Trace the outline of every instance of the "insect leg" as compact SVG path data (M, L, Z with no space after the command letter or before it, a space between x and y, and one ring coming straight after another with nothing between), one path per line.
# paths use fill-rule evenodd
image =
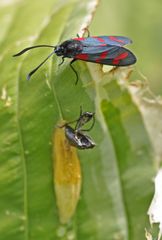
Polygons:
M83 32L87 32L87 37L90 37L90 32L88 28L84 28L83 30L85 31Z
M91 126L89 127L91 128L85 129L81 129L81 131L90 131L93 127L95 123L95 118L93 114L93 121Z
M87 37L90 37L90 32L88 28L83 28L82 30L84 31L84 35L86 31L87 33ZM80 38L79 34L77 34L77 37Z
M89 112L84 112L83 114L82 110L82 106L80 106L80 116L76 122L75 128L74 128L76 132L89 131L92 129L95 123L95 113L91 113L91 115L90 119L89 117L86 121L86 114ZM87 129L82 129L82 126L86 124L87 122L91 120L91 117L93 118L93 121L91 126Z
M62 128L68 125L78 121L80 118L69 122L67 122L64 124L60 126L57 127Z
M73 123L75 122L79 123L77 122L79 121L82 114L82 106L80 106L80 117L78 119L68 122L67 122L64 124L58 127L62 128L65 127L65 126ZM76 128L77 124L76 124L75 129L76 131Z
M74 59L70 62L70 66L73 71L74 72L76 76L76 80L75 84L79 83L78 82L78 78L79 80L78 75L78 74L74 67L71 65L78 59Z
M82 110L82 106L80 106L80 114L79 118L75 121L76 123L75 128L76 133L77 132L79 123L83 112Z
M60 62L58 66L62 65L64 62L64 58L66 57L62 57L62 59L61 64Z
M82 106L80 106L80 118L82 114L83 113L82 108Z

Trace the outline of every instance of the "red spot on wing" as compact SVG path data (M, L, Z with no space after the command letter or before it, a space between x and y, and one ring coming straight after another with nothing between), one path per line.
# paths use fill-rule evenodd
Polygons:
M102 46L107 46L107 44L100 44L99 47Z
M95 36L92 37L95 38L100 42L105 42L105 40L99 37Z
M100 62L107 57L108 53L108 51L104 51L106 52L101 53L99 57L100 58L98 58L94 61L99 62Z
M88 54L77 54L75 57L75 59L86 60L88 60Z
M112 63L115 65L119 64L120 60L124 59L128 56L128 52L125 52L119 55L115 58L113 59Z
M113 41L120 42L118 43L123 43L124 45L125 42L123 40L119 39L114 36L109 36L108 38Z
M73 38L73 40L77 40L80 41L86 39L81 37L80 37L78 38Z

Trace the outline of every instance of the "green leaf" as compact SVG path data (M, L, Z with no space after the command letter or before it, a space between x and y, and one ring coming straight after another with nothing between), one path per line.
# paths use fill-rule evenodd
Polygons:
M142 234L144 227L142 223L146 222L147 217L146 214L151 193L150 182L150 177L152 173L152 161L151 163L152 155L151 144L148 138L147 132L143 124L143 120L137 107L132 101L131 95L129 93L127 89L122 89L118 83L115 80L104 86L108 96L108 99L104 99L101 103L101 107L103 112L106 124L113 143L115 154L114 160L117 168L113 178L117 178L121 181L118 187L121 193L118 197L119 197L118 201L123 201L125 206L122 210L124 210L126 228L125 231L126 239L136 239L143 235Z
M1 58L0 71L1 75L0 88L1 93L0 106L1 112L0 116L1 130L0 134L1 144L0 179L0 235L2 240L10 239L14 240L25 239L61 239L65 240L80 239L96 240L111 239L140 239L144 237L144 229L147 223L146 212L151 198L152 190L151 179L153 175L152 152L152 146L139 110L127 88L123 89L115 79L110 81L108 76L103 74L99 66L78 62L73 64L79 74L79 83L75 86L75 75L69 66L69 59L65 60L64 64L58 68L61 58L54 56L52 61L45 65L34 74L30 81L26 81L26 75L46 57L49 53L47 49L33 50L18 58L10 57L25 47L38 44L49 44L56 45L65 40L73 37L89 24L96 6L96 1L59 1L47 0L46 3L28 0L26 1L19 1L14 5L7 5L3 6L4 13L10 10L11 16L3 31L1 39ZM78 117L81 105L84 111L96 112L96 124L90 134L95 141L97 145L93 150L78 151L82 169L82 177L83 181L81 195L77 209L72 219L68 223L63 225L60 223L54 190L53 176L52 141L53 134L60 120L72 121ZM0 20L3 14L0 10Z

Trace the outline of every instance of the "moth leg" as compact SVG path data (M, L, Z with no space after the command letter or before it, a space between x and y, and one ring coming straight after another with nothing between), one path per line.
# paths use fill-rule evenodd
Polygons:
M83 111L82 110L82 106L80 106L80 115L78 119L76 120L76 124L74 129L75 129L76 132L78 132L78 128L79 122L81 118Z
M80 117L72 121L66 123L61 126L61 127L65 127L63 126L68 125L79 121L80 119ZM81 106L81 110L82 112L82 108ZM81 112L80 115L81 117Z
M91 126L87 129L81 129L81 133L83 131L90 131L93 127L95 123L95 117L93 115L93 121Z
M68 123L65 123L61 125L57 125L58 128L62 128L66 126L67 126Z
M88 28L84 28L83 31L84 29L84 33L87 32L87 37L90 37L90 32Z
M90 32L88 28L83 28L84 33L84 35L86 31L87 33L87 37L90 37ZM80 38L79 34L77 34L77 37Z
M78 78L79 80L78 75L78 74L74 67L71 65L78 59L74 59L70 62L70 66L73 71L74 72L76 76L76 80L75 84L79 83L78 82Z
M80 118L82 114L83 113L82 106L80 106Z
M82 106L80 106L80 114L79 118L70 122L67 123L70 124L76 122L75 131L77 128L78 122L80 119L83 112L82 110Z
M87 131L87 132L91 130L93 127L95 123L95 113L93 113L93 120L92 125L88 128L86 129L78 128L78 123L81 117L78 119L76 124L75 129L76 132L80 132Z
M58 66L62 65L64 62L64 58L66 57L62 57L62 59L61 64L60 62Z

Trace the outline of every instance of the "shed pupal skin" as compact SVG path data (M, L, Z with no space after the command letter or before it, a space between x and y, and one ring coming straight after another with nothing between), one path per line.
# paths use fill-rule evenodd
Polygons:
M77 149L72 146L67 140L64 129L62 128L56 128L54 132L53 139L53 163L54 187L55 191L56 201L60 223L64 224L68 223L75 213L76 209L80 196L81 187L82 179L81 169L80 165L80 161L77 153Z

